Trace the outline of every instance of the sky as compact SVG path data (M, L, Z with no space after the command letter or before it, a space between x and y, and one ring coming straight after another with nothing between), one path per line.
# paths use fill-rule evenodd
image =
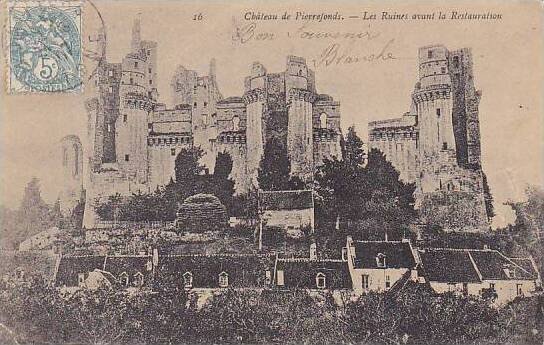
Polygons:
M133 20L140 17L142 39L158 41L158 87L161 101L171 105L169 82L177 66L182 65L203 75L207 74L211 57L216 59L218 85L224 97L243 95L243 78L249 74L252 62L259 61L271 72L284 71L287 55L303 56L315 73L318 92L329 94L341 103L342 129L354 124L363 141L367 141L367 125L369 121L398 117L409 110L412 90L418 78L418 48L430 44L442 44L451 50L467 47L472 49L475 87L482 91L480 118L483 169L487 175L498 215L494 220L494 225L501 226L513 220L512 211L502 204L509 200L523 200L526 184L543 185L544 159L543 40L543 7L536 1L480 1L447 3L442 1L380 2L230 2L148 1L94 1L85 5L83 19L83 46L90 49L95 48L85 40L100 29L99 13L103 20L107 37L107 60L118 63L130 49L130 34ZM89 88L80 93L40 94L7 94L4 86L0 94L0 205L18 207L26 183L34 176L40 178L45 201L54 202L59 192L60 153L59 142L64 135L77 134L86 143L87 116L83 101L90 96ZM390 14L447 14L446 20L379 20L385 10ZM452 11L501 14L502 20L476 21L448 19ZM297 12L308 14L337 13L345 19L336 21L308 22L294 19ZM333 33L363 33L361 38L320 38L315 36ZM244 20L252 14L278 14L278 21ZM326 62L323 58L328 50L330 58L335 48L338 58L342 55L351 57L350 64L344 59ZM391 59L370 59L370 55L377 55L382 51L391 54ZM85 59L86 72L92 71L97 62ZM377 20L362 20L364 12L376 14ZM3 71L2 76L8 75L4 54L0 60ZM253 34L235 35L248 29L254 21ZM293 16L288 20L280 20L285 11ZM2 42L5 49L7 40L4 31ZM193 20L197 14L202 14L202 20Z

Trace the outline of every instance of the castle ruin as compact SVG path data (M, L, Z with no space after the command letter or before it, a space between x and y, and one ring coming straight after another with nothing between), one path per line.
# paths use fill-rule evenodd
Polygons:
M228 152L234 162L231 177L235 183L236 194L244 193L257 185L257 173L267 140L274 137L284 142L291 165L291 174L308 183L312 182L314 169L323 159L341 155L340 144L340 104L330 96L316 93L314 73L302 57L288 56L285 72L268 73L265 67L257 62L253 63L249 76L245 78L245 92L243 96L223 98L218 86L215 74L215 60L211 61L208 76L200 76L194 71L179 66L171 80L171 94L175 105L170 108L160 102L157 87L157 42L141 40L140 23L136 19L132 32L131 51L118 63L102 62L91 86L96 96L86 101L88 116L88 151L89 166L84 227L93 227L96 221L93 204L112 195L128 196L136 192L151 192L175 178L175 160L181 149L198 146L205 152L201 162L212 174L218 152Z
M369 122L369 147L379 149L400 173L400 178L407 182L416 183L416 207L419 211L423 222L442 226L445 230L459 230L478 231L487 229L489 225L485 207L481 161L479 118L478 108L481 94L474 86L471 50L466 48L452 51L441 45L431 45L419 49L419 79L412 94L412 106L401 118Z

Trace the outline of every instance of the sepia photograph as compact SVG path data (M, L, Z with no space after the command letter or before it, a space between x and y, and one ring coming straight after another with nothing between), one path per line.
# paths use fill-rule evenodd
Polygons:
M0 175L0 344L249 344L442 345L544 344L544 105L544 4L537 0L462 0L326 1L66 0L1 0Z

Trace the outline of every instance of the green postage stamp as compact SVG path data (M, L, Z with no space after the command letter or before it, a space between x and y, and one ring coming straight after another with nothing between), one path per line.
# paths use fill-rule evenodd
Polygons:
M82 85L82 52L81 29L81 8L78 3L22 2L8 3L8 28L9 51L8 64L9 68L8 89L10 93L46 93L79 91Z

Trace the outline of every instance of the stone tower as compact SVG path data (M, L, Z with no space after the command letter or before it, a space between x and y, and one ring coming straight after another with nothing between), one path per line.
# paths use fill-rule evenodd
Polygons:
M134 179L135 184L146 184L148 176L147 137L148 133L148 115L152 108L152 104L156 90L153 86L153 78L156 67L152 60L153 45L149 44L143 45L140 39L140 22L136 19L132 33L132 51L122 60L122 70L119 89L120 107L120 113L117 119L115 128L116 134L116 148L117 162L121 170L127 173L128 177Z
M312 83L309 79L309 71L304 58L292 56L288 56L285 80L287 97L288 117L287 150L291 163L291 175L300 177L304 182L311 182L313 178L313 171L314 167L313 158L313 104L316 99L315 93L311 88Z
M63 187L59 196L61 212L65 215L70 215L73 210L78 203L84 199L83 190L83 155L82 144L78 136L72 135L64 137L61 141L62 167Z
M300 177L305 182L311 182L313 178L313 171L314 167L313 156L313 137L312 114L312 107L315 100L315 94L311 91L295 88L289 90L288 113L287 151L291 162L291 175Z

